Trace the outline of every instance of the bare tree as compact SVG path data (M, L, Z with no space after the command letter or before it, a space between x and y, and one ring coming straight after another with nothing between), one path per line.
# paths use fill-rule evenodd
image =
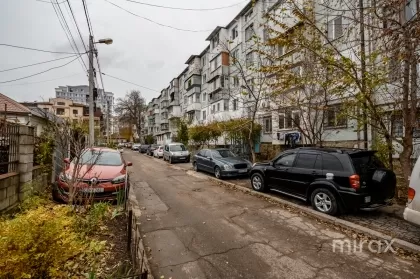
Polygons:
M118 98L116 102L115 111L119 116L119 120L124 123L130 124L131 125L135 125L138 135L141 140L141 133L143 125L145 122L145 114L147 110L147 105L145 99L141 96L141 92L137 90L132 90L123 98Z

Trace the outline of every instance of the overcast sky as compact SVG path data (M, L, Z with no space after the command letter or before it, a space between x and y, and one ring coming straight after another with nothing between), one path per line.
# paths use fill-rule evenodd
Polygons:
M221 10L200 12L194 11L181 11L150 7L129 2L125 0L108 0L132 12L163 24L185 29L202 30L211 30L206 32L184 32L162 27L132 15L102 0L88 0L88 7L96 40L111 37L115 42L111 45L98 44L99 58L103 72L159 91L168 85L171 79L179 75L186 66L185 62L191 54L200 54L208 44L205 39L217 25L225 26L247 3L239 0L138 0L144 2L175 7L192 8L208 8L228 6L233 4L241 3L233 7ZM70 62L74 57L13 71L1 72L2 70L69 56L64 54L51 54L0 46L0 92L18 101L46 100L55 96L54 88L60 85L87 85L88 81L80 63L75 61L64 67L29 78L3 84L1 82L28 76ZM34 0L0 0L0 44L9 44L47 50L66 52L73 52L51 4ZM139 89L148 101L159 94L104 76L105 89L114 93L116 98L123 97L126 92L133 89ZM81 0L69 0L84 38L87 44L88 31ZM81 41L73 24L70 20L67 3L60 4L77 43Z

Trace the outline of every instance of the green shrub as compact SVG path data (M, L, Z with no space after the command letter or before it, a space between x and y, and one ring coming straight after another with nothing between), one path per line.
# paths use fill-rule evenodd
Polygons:
M68 206L42 206L17 215L12 219L4 221L0 223L0 255L0 278L57 278L64 277L62 269L66 262L82 253L86 249L86 245L74 230L76 219Z

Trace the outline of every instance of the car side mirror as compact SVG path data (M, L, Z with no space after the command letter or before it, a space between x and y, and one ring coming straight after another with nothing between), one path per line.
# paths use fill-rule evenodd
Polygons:
M132 166L133 165L132 162L128 162L127 161L126 166Z
M69 158L65 158L63 161L65 162L63 163L70 164L70 159Z

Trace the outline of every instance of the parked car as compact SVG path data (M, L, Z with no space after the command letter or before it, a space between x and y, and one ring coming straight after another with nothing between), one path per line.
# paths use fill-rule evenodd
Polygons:
M151 146L149 145L141 145L139 149L139 152L142 153L147 153L147 149Z
M415 224L420 225L420 174L420 160L417 159L410 178L407 199L408 197L407 205L403 213L404 219L410 222Z
M251 162L237 156L227 149L203 149L198 152L193 158L192 163L195 171L205 171L214 174L216 178L231 177L247 175L251 168L252 167Z
M141 145L142 144L133 144L131 148L131 150L136 151L138 151Z
M250 172L252 188L257 191L265 191L270 189L311 203L315 210L332 215L338 214L342 211L358 209L370 211L389 204L395 193L396 185L396 176L391 170L385 169L383 164L375 157L375 151L369 151L357 149L300 148L282 152L270 162L255 164Z
M152 156L154 155L154 150L160 146L156 144L151 144L153 145L150 145L146 152L147 155Z
M154 157L161 158L163 157L163 146L159 146L152 152L154 152L153 155Z
M125 147L125 143L119 143L118 146L118 148L121 148Z
M190 153L182 143L171 143L164 146L163 157L164 161L167 160L171 164L175 162L190 162Z
M76 159L64 159L66 166L62 173L57 177L53 190L53 196L55 200L59 200L65 202L69 202L69 187L70 183L74 183L77 195L77 200L82 199L91 198L95 200L108 201L117 200L117 195L121 190L128 191L129 185L125 185L128 180L126 167L133 165L131 162L125 162L120 153L116 149L102 148L91 148L83 151L76 167ZM75 172L77 179L72 178Z
M131 148L132 147L132 143L125 143L125 147L127 148Z

